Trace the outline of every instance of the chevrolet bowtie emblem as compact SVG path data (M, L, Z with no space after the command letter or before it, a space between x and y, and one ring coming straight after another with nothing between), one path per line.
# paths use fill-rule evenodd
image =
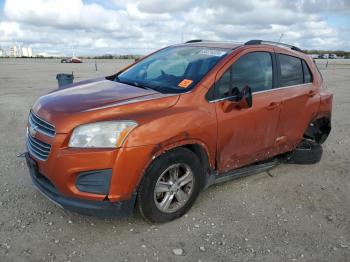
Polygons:
M37 126L33 126L29 125L28 127L28 131L31 136L34 137L35 137L37 133L37 129L38 127Z

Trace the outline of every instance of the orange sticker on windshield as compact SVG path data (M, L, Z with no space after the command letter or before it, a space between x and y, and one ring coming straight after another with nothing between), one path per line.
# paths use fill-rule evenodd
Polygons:
M186 87L190 86L193 81L194 80L184 79L177 85L182 88L188 88Z

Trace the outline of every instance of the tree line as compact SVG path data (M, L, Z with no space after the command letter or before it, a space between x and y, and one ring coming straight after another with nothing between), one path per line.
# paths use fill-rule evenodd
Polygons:
M303 50L305 53L310 54L316 54L320 55L329 54L335 54L339 57L350 58L350 51L336 50L337 51L331 50Z

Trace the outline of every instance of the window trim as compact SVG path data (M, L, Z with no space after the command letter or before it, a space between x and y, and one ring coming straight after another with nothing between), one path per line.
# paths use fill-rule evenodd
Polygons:
M305 83L298 85L294 85L282 87L259 91L252 93L252 95L264 93L271 92L283 89L296 88L296 87L312 85L312 82L308 82L310 83ZM217 98L219 99L208 100L209 103L212 103L227 100L234 97L233 95L233 97Z
M294 88L302 86L312 85L312 82L307 82L309 83L306 83L295 85L286 86L282 87L278 87L273 89L261 91L255 93L255 94L268 92L271 91L279 90L281 89Z

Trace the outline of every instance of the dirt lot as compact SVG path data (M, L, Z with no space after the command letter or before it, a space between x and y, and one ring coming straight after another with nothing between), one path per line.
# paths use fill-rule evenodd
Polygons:
M0 60L0 246L0 261L186 261L350 261L350 255L350 93L350 61L331 60L325 69L325 61L321 61L322 72L329 87L334 93L333 129L329 138L324 145L324 155L321 163L309 166L281 165L271 171L272 177L264 173L237 180L213 187L202 193L193 207L186 216L167 224L153 225L147 224L138 215L128 219L104 220L75 214L58 208L36 191L31 182L23 158L16 158L17 154L25 151L24 138L27 114L34 101L57 85L55 77L56 73L74 71L77 80L110 74L129 61L98 61L99 71L96 72L93 62L77 65L71 64L59 64L56 60L36 62ZM181 249L182 255L176 256L173 249Z

